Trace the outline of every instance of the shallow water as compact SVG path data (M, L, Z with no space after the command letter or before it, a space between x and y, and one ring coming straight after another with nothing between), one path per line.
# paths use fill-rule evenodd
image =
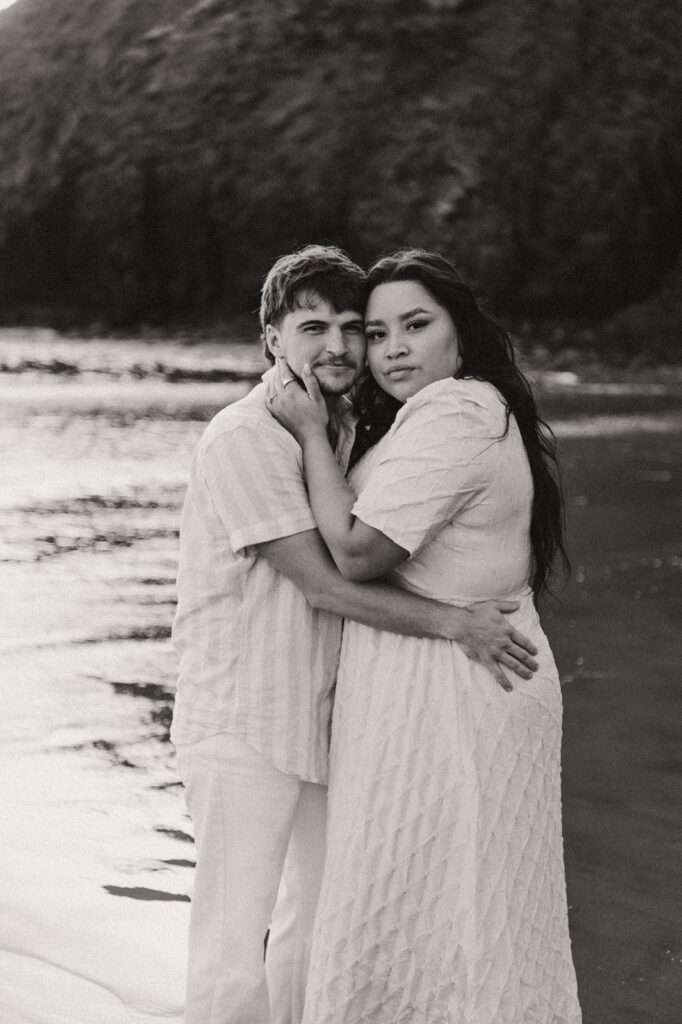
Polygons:
M680 690L682 593L682 433L635 432L628 435L571 439L563 442L573 576L559 603L548 607L545 622L565 685L564 822L573 944L586 1024L671 1024L679 1020L682 1001L682 838L680 811L682 804L682 694Z
M241 345L63 339L44 331L0 331L0 451L4 470L0 498L0 682L3 712L0 751L3 873L0 879L0 1019L7 1024L101 1024L180 1019L186 925L193 863L191 831L173 769L168 730L176 664L170 646L179 513L192 449L212 412L246 393L262 367L257 348ZM582 387L568 375L538 374L541 407L559 435L564 456L574 576L546 618L566 687L565 799L567 856L575 954L587 1024L672 1024L682 999L682 929L671 898L681 874L675 822L680 797L679 732L672 717L679 708L677 629L679 614L682 409L678 383Z
M117 1024L133 1020L181 1019L185 935L193 859L190 829L175 776L168 734L176 664L168 640L173 607L179 513L192 449L212 410L247 393L261 360L253 348L204 345L190 353L183 345L63 341L46 332L5 333L0 342L0 439L4 481L0 493L0 682L4 715L0 724L3 828L0 894L3 934L0 944L0 1019L9 1024L27 1021L49 1024Z

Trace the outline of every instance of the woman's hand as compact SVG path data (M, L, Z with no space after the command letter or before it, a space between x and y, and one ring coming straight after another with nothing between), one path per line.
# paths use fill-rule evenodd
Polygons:
M274 377L269 380L266 402L269 411L285 429L289 431L302 446L307 438L326 434L329 417L328 410L317 380L308 364L304 365L302 372L303 387L297 382L284 358L277 358Z

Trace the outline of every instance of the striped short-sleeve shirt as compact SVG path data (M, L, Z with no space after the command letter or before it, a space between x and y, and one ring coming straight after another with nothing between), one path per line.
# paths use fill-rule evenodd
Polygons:
M195 451L181 523L177 610L172 635L181 663L170 738L180 746L222 731L241 736L279 770L319 784L326 781L330 717L340 648L342 621L336 616L312 609L296 586L254 551L254 545L315 528L304 479L301 447L270 415L265 405L265 386L260 384L243 400L222 410L209 424ZM337 456L345 471L353 442L354 426L348 413L340 424Z

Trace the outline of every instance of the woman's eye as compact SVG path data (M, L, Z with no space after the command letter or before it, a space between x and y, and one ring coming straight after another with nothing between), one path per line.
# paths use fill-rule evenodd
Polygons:
M382 331L375 329L365 331L367 341L377 341L382 339L384 335Z
M419 330L427 325L429 321L423 320L415 320L407 322L407 329Z

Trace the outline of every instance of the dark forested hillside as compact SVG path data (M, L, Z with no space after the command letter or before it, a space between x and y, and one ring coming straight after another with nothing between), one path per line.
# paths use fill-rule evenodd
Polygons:
M0 15L0 305L8 314L39 308L102 316L112 323L193 318L252 306L262 273L276 254L311 240L338 240L363 261L397 244L428 244L455 257L502 313L532 321L611 322L611 334L638 335L650 328L679 345L682 305L676 297L682 221L681 9L665 0L426 0L156 0L23 0Z

